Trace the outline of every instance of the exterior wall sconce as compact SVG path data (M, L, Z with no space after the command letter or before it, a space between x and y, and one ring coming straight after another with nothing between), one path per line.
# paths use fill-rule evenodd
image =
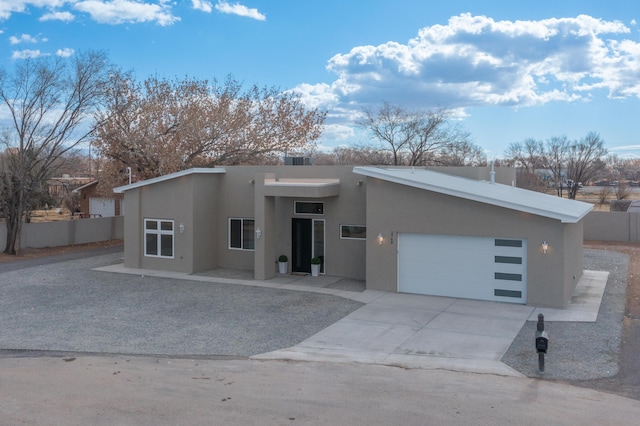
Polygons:
M543 253L543 254L547 254L549 247L548 243L545 241L544 241L541 246Z
M378 244L381 245L383 244L384 240L384 238L382 234L380 232L377 237Z
M181 234L184 233L185 229L185 227L184 223L180 223L179 226L179 231Z
M260 239L262 235L262 232L260 228L257 228L255 232L256 234L256 239Z

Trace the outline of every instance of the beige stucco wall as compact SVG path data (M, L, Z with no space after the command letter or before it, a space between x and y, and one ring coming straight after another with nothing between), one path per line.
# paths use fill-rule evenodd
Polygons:
M515 238L527 240L527 303L531 305L555 307L563 307L575 283L567 280L568 271L582 266L576 264L577 254L570 259L566 259L565 248L570 245L582 244L578 234L581 228L574 226L570 231L558 221L529 214L392 183L373 178L367 178L367 224L368 228L367 255L367 288L397 292L397 233L414 233L469 236L485 236L501 238ZM379 232L385 237L385 243L380 246L374 238ZM541 245L546 240L551 248L546 255L542 253ZM571 267L567 266L568 261L573 262Z

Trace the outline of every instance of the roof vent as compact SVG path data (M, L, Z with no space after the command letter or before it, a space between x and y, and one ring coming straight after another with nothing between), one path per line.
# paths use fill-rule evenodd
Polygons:
M491 184L495 184L495 175L494 164L492 163L491 167L490 178L490 182Z

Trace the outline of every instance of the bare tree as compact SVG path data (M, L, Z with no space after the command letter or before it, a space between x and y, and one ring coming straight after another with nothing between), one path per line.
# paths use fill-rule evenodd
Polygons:
M487 158L485 152L481 147L470 142L461 141L461 142L450 144L448 149L441 154L436 160L439 165L446 166L487 166Z
M295 92L279 92L274 88L260 88L255 85L244 91L241 84L229 76L223 83L188 78L174 81L152 77L139 84L127 75L113 75L107 110L96 117L99 122L93 144L103 157L101 181L109 188L123 183L119 170L131 167L138 179L146 179L196 166L207 167L218 165L275 163L285 153L308 150L320 136L326 114L316 109L306 110Z
M101 103L108 67L106 55L101 52L90 51L76 55L70 59L54 58L27 59L16 64L13 73L0 70L0 99L10 116L10 125L2 138L6 146L2 162L0 189L2 200L0 208L5 219L7 234L5 254L17 254L20 250L20 238L23 220L33 206L33 200L40 190L43 183L55 168L58 158L88 138L92 132L90 126L83 126L85 118L93 112Z
M400 165L403 163L402 158L402 151L405 150L410 141L417 136L418 128L413 115L401 107L392 105L385 101L379 109L373 110L367 108L363 110L365 117L357 122L358 125L372 133L373 137L382 143L384 148L390 152L393 159L393 165Z
M383 101L382 106L376 110L364 109L364 118L358 121L358 125L369 132L380 145L373 150L389 152L393 160L393 165L407 165L411 166L439 164L439 159L448 155L457 145L461 145L460 150L464 150L469 143L469 134L451 120L451 111L443 108L430 111L410 111L401 106L393 105Z
M573 143L569 146L567 164L567 178L574 183L569 188L569 199L575 199L578 188L578 183L587 182L597 175L605 166L603 159L607 153L604 142L597 133L591 132L579 141Z
M551 180L555 186L558 196L562 197L563 189L565 183L566 171L566 167L568 159L570 143L565 135L560 137L553 137L547 141L543 158L542 159L544 168L549 171Z

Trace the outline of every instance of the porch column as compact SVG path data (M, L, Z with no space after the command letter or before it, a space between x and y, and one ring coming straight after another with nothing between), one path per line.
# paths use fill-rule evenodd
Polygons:
M258 280L265 280L275 277L276 253L275 249L276 243L275 204L275 196L265 196L265 179L275 179L275 175L271 173L266 174L257 174L255 178L254 207L255 205L255 228L256 232L255 239L254 268L254 278Z

